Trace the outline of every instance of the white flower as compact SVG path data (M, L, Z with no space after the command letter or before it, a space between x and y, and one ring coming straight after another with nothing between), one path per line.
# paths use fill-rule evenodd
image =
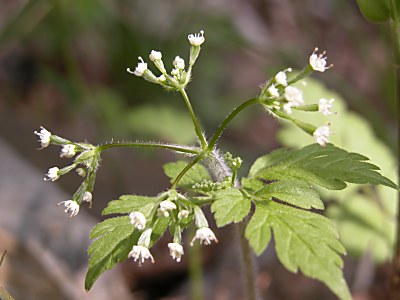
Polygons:
M169 211L171 211L177 208L175 204L171 201L169 200L165 200L161 202L160 205L159 211L161 215L165 216L163 217L168 217L169 215Z
M190 244L192 247L193 245L193 244L196 239L200 240L200 243L203 243L207 245L211 244L211 241L219 242L218 241L215 235L211 229L207 227L204 227L197 229L196 233Z
M130 68L127 68L127 72L128 72L139 77L141 77L143 74L147 69L147 63L144 62L142 58L143 57L138 57L139 61L140 61L137 66L134 72L131 71Z
M287 86L287 77L286 72L291 72L292 70L293 69L289 68L283 71L278 72L275 78L276 83L277 83L283 86Z
M162 53L158 51L152 50L149 56L150 60L154 62L156 60L161 60L162 58Z
M61 150L60 157L65 157L69 158L74 156L76 153L76 146L72 144L67 144L63 146Z
M185 61L181 58L178 56L176 56L173 62L174 67L179 70L183 70L185 67Z
M139 260L139 266L144 263L144 262L146 259L150 259L152 263L154 263L154 259L150 252L148 248L140 245L135 245L134 247L133 245L132 251L129 252L128 257L132 257L136 263L137 260Z
M203 42L204 44L205 39L203 35L204 35L204 31L202 30L201 29L199 34L192 34L188 35L188 39L191 45L196 46L200 46Z
M49 169L47 174L45 175L48 177L43 179L46 181L54 181L58 179L60 177L59 173L60 169L57 167L53 167Z
M301 105L304 104L303 96L301 90L295 87L289 86L285 88L285 92L284 94L285 98L288 102L283 107L285 111L289 114L291 114L291 109L292 107L296 107Z
M158 78L157 76L157 81L161 83L165 82L166 80L166 78L164 74L160 75Z
M283 108L289 115L291 112L291 107L297 107L303 105L304 103L302 92L301 90L295 87L289 86L285 88L285 92L284 95L288 103L285 104Z
M324 50L321 54L317 55L316 53L318 50L318 48L315 48L312 54L309 58L309 63L313 70L316 71L323 72L333 66L332 64L327 67L326 64L327 63L326 61L327 57L323 55L327 54L326 53Z
M172 69L171 71L171 75L175 77L178 77L180 73L178 69Z
M68 201L63 201L58 203L57 205L59 206L60 204L64 203L65 208L66 206L65 213L71 213L70 218L77 215L79 212L79 204L76 202L72 200L66 200Z
M178 262L180 262L181 258L181 257L184 253L183 247L181 244L177 243L169 243L168 246L170 253L171 257L174 259Z
M89 204L92 200L92 196L91 192L87 191L86 191L83 196L82 199L83 202L89 202Z
M293 105L293 103L289 102L283 105L283 109L285 110L287 114L291 114L292 113L292 109L291 108Z
M321 146L325 146L329 141L328 138L331 133L331 131L329 125L328 123L328 125L324 125L318 128L314 131L313 136L317 143L321 145Z
M304 102L302 92L301 90L295 87L289 86L285 88L285 99L293 104L293 106L298 106L304 104Z
M331 110L333 106L334 99L326 100L328 99L322 98L319 101L319 113L320 111L323 115L327 116L334 113L331 112Z
M267 90L271 97L272 96L274 98L278 98L280 96L278 90L273 83Z
M129 214L130 222L133 226L139 230L143 230L145 228L146 224L146 219L143 213L136 211L134 212L132 212Z
M185 210L181 210L178 214L178 219L180 219L180 220L184 218L187 218L189 215L189 211L184 209Z
M40 130L41 128L40 132L34 131L34 134L38 136L39 137L39 141L41 144L42 148L49 146L50 142L51 134L52 136L51 132L50 132L43 127L41 125Z

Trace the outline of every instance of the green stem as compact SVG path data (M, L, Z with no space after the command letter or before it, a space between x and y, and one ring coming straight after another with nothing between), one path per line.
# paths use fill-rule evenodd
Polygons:
M202 260L201 259L202 255L200 245L200 243L194 243L192 247L190 247L189 254L189 272L191 287L191 300L200 300L204 299L203 294ZM188 231L190 231L189 236L194 236L196 230L195 226L191 226Z
M211 139L208 146L208 149L211 150L213 149L217 141L222 134L223 132L235 116L247 107L253 104L260 103L262 103L261 102L260 98L256 97L258 98L253 98L243 103L232 111L218 128L217 130Z
M289 85L290 85L308 76L313 71L312 67L309 64L305 67L304 67L302 71L295 77L287 82L288 84Z
M199 139L203 149L206 149L207 147L207 142L201 130L201 128L198 119L197 119L192 107L190 101L186 92L184 89L181 89L180 92L182 96L183 97L188 110L191 116L193 122L194 128L195 126L195 131Z
M131 148L135 147L148 148L159 148L176 152L191 154L199 154L201 150L195 147L190 147L179 145L175 145L162 143L148 142L118 142L116 143L110 143L98 146L98 149L101 153L101 151L106 150L112 148L126 147Z
M180 180L184 175L187 171L188 171L197 163L202 159L204 158L204 155L202 154L200 155L199 155L186 166L178 175L173 182L171 186L171 189L175 189L176 186Z
M246 282L246 291L247 291L246 295L248 300L253 300L257 299L257 292L255 276L255 271L253 258L251 250L248 242L245 236L245 230L247 223L247 218L238 224L234 224L236 225L239 232L241 249L242 253L243 264Z

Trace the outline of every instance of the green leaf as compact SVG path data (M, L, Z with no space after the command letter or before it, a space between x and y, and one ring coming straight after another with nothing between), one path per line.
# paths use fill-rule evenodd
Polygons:
M199 164L196 164L182 177L178 184L178 186L189 189L196 183L200 182L204 180L210 180L209 174L205 167ZM184 161L178 161L176 162L171 162L163 165L164 173L170 178L172 182L187 165L188 163Z
M349 185L346 189L338 191L318 189L323 199L334 199L339 206L328 206L327 216L336 222L341 241L345 246L350 255L357 257L368 251L378 264L389 260L395 247L395 232L396 228L395 217L397 210L397 191L385 186L374 187L371 193L371 186ZM329 137L333 144L348 151L361 153L369 158L375 164L381 168L384 175L393 181L397 183L397 158L390 149L376 134L371 126L370 121L347 109L345 100L339 94L335 93L313 78L306 78L307 85L301 85L306 104L316 103L320 98L335 99L333 111L337 111L337 115L324 116L319 113L307 113L307 120L313 124L323 124L330 121L332 131L336 133ZM313 143L313 137L305 134L289 122L285 122L283 127L278 133L279 140L285 147L298 148ZM300 118L304 117L304 113L293 110L292 116Z
M266 180L295 179L304 181L310 184L315 183L328 189L337 190L343 189L347 186L346 182L362 184L371 184L375 185L382 184L397 189L397 187L392 181L378 173L379 167L367 162L368 158L362 155L355 153L350 153L331 144L323 147L317 144L313 144L297 150L272 152L272 155L269 154L257 159L250 171L250 177L258 178L262 178Z
M137 241L140 234L131 224L128 216L127 216L108 219L95 226L90 235L91 238L98 238L89 246L88 253L90 256L88 270L85 281L85 289L88 291L100 275L107 270L111 269L116 264L126 259L133 246Z
M303 208L308 209L314 208L319 209L324 209L324 205L317 192L313 189L306 183L302 181L288 179L290 180L282 180L263 185L263 187L258 190L254 193L255 200L271 200L273 197L287 203Z
M228 188L226 189L217 191L212 193L214 201L211 206L211 210L214 214L217 226L221 227L233 222L239 222L249 213L251 205L250 200L244 196L238 189L234 188Z
M140 211L143 213L158 203L158 198L154 197L141 196L135 195L124 195L120 196L119 200L114 200L109 202L107 206L102 213L103 215L116 214L128 214L134 211Z
M276 252L281 263L290 271L295 273L299 270L307 276L322 281L341 299L352 299L341 270L343 263L340 254L345 254L345 249L339 241L337 232L333 223L329 219L317 214L270 201L265 204L256 203L256 210L246 229L245 234L251 245L257 254L261 254L268 244L271 237L271 229L273 232Z

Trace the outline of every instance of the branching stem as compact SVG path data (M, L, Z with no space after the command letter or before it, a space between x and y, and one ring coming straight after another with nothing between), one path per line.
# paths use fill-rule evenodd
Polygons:
M184 100L188 110L191 116L195 130L196 133L200 141L202 148L205 149L207 148L207 142L202 132L199 121L198 120L191 105L190 101L186 92L184 89L181 89L180 92Z

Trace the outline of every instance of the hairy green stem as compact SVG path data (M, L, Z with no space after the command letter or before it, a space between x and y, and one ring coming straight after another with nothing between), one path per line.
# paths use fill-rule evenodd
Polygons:
M241 250L242 258L242 263L241 265L244 270L244 274L246 289L246 295L245 299L252 300L257 299L257 290L255 278L255 268L253 260L253 255L250 248L249 244L245 236L245 229L248 222L246 218L238 224L233 224L234 228L238 234L238 240L234 241L239 244ZM240 183L236 180L237 181L233 183L235 187L239 187ZM222 171L226 172L226 169L222 169Z
M195 147L191 147L180 145L175 145L162 143L148 142L118 142L116 143L110 143L98 146L98 149L100 152L111 148L126 147L130 148L128 147L134 148L132 147L151 148L159 148L176 152L184 153L189 154L199 154L201 150Z
M194 112L187 94L185 90L181 88L180 92L182 96L183 97L188 110L191 116L193 122L194 128L195 126L195 131L199 139L203 149L207 148L207 142L203 134L198 120Z
M253 98L243 103L232 111L227 117L221 124L211 139L208 146L208 149L211 150L213 149L217 141L234 117L247 107L254 104L261 103L261 102L260 98L256 97L258 98Z

